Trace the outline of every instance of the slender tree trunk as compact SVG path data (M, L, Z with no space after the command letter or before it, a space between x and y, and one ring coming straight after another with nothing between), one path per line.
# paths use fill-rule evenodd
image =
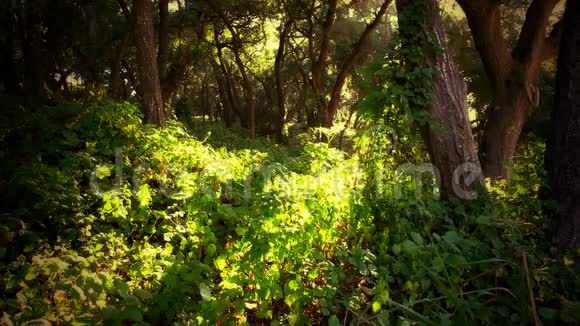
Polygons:
M234 55L234 58L240 72L242 79L242 85L244 92L245 108L245 112L247 119L249 128L251 132L252 137L254 137L256 132L255 127L255 113L256 109L255 98L255 93L253 85L249 77L247 69L241 57L240 53L240 49L242 45L240 37L231 25L227 24L228 28L232 34L234 42L235 43L234 48L231 49Z
M146 122L163 127L166 119L162 96L157 64L155 43L154 38L154 31L152 19L152 4L151 0L133 0L133 29L134 37L137 49L137 58L140 81L140 90L145 110Z
M371 23L368 24L355 45L352 52L341 67L331 92L331 96L329 101L322 116L323 118L322 125L327 128L332 127L335 116L338 110L341 98L341 93L347 77L353 70L357 61L368 45L368 41L371 35L376 29L387 10L392 0L385 0Z
M125 33L125 34L121 42L117 47L115 52L115 56L112 63L111 67L111 71L110 92L112 97L119 99L123 97L124 93L122 83L122 78L121 74L122 66L122 61L124 54L126 50L129 39L129 33Z
M400 33L412 33L416 28L417 14L423 12L426 28L424 32L436 37L438 47L443 49L440 54L434 52L430 63L440 72L433 82L434 101L429 110L433 122L423 131L423 136L431 157L432 161L439 171L441 179L441 195L445 198L456 197L467 199L474 195L465 196L467 192L472 192L477 185L481 184L482 180L478 157L467 112L466 86L447 48L446 39L443 29L437 0L397 0ZM413 44L402 44L403 47L429 47L429 45ZM466 189L461 183L462 178L474 178L466 182L470 189ZM467 177L465 173L471 173Z
M567 3L564 19L564 30L560 50L555 102L555 108L553 112L553 134L548 147L546 162L553 197L557 204L555 219L559 248L563 255L580 247L580 92L580 29L580 1L571 1Z
M231 102L229 98L228 92L228 88L225 81L225 77L223 77L223 73L220 69L219 64L212 60L211 62L218 86L218 92L222 106L223 110L223 117L226 127L229 128L232 126L232 118L233 110L231 106Z
M322 25L320 46L318 56L315 61L313 56L314 54L312 40L313 35L309 41L309 45L312 58L311 71L311 84L315 98L319 107L317 114L320 115L324 115L327 104L324 94L323 83L323 75L325 71L328 57L330 50L330 41L332 29L336 21L337 9L338 0L329 0L328 7L326 14L325 20Z
M282 70L284 62L286 40L289 34L292 23L292 20L287 20L283 26L279 38L279 44L275 61L274 71L276 87L276 106L277 110L274 122L274 134L279 142L283 140L283 130L286 112L285 107L285 101L284 84L282 74Z
M224 90L227 97L228 106L230 110L230 112L235 114L239 117L242 127L248 127L247 119L240 111L239 99L239 95L236 90L234 83L227 68L224 60L221 46L217 46L217 50L218 66L220 69L223 77L225 90ZM217 31L216 34L216 40L217 38Z

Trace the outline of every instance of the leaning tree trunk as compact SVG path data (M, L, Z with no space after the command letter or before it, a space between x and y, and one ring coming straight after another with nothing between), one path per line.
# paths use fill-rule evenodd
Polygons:
M370 37L374 32L380 23L388 8L392 1L393 0L384 0L384 1L375 16L372 22L368 24L356 43L350 55L342 65L339 71L331 92L330 100L326 106L324 111L321 115L323 127L330 128L333 126L334 118L338 111L340 105L342 90L346 81L347 77L355 67L356 63L365 51L368 46L368 42Z
M133 0L133 22L132 26L137 52L137 59L140 82L140 87L141 95L145 111L146 122L152 124L163 127L165 122L165 114L158 71L156 55L156 48L154 38L154 31L152 19L152 4L151 0Z
M580 29L580 1L568 1L564 19L564 30L560 47L560 56L558 64L558 70L555 107L553 114L553 134L548 147L546 163L549 175L552 194L557 204L555 215L555 221L560 252L565 253L580 248L580 93Z
M432 161L438 170L441 178L441 194L443 198L458 197L464 199L471 199L476 195L475 188L482 182L480 165L467 112L466 86L462 77L447 48L445 34L442 24L437 0L396 0L400 32L403 40L413 39L411 35L417 31L417 15L423 14L425 30L419 32L428 34L436 39L436 45L443 51L435 51L427 40L429 35L419 38L426 44L404 44L409 42L403 41L402 48L421 47L433 53L429 61L439 72L438 76L433 80L433 102L428 109L433 122L423 130L423 137L428 149ZM407 64L412 64L415 60L409 59ZM466 183L467 189L459 183Z

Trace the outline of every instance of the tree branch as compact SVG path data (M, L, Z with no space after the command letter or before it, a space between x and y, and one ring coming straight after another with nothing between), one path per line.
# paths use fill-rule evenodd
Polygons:
M331 31L336 19L336 15L337 7L338 0L330 0L325 20L322 25L322 32L319 53L317 60L313 61L312 66L312 77L315 85L317 89L314 91L319 91L322 85L322 71L325 65L328 54L330 50L330 37Z
M523 64L533 64L538 62L543 58L545 37L547 26L548 28L549 20L554 8L561 0L534 0L526 12L526 18L521 30L517 45L512 54L513 58Z
M504 36L501 21L500 3L496 0L489 0L485 1L479 0L456 0L461 7L465 14L474 40L474 43L479 53L487 75L492 83L493 87L496 92L502 89L501 82L508 73L512 65L512 60L507 42Z

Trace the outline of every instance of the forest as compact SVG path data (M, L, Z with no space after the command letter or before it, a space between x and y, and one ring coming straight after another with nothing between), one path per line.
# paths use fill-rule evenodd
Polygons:
M0 12L0 326L95 325L580 325L580 0L4 0Z

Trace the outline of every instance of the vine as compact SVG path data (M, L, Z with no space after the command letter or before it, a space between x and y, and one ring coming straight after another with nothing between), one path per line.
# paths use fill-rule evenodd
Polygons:
M402 122L410 122L420 127L427 126L430 122L429 107L433 100L432 83L434 78L438 75L438 70L432 65L432 57L441 50L434 35L428 32L426 19L428 7L424 2L413 2L408 4L400 18L399 26L403 26L395 36L389 47L378 61L371 64L361 72L364 80L364 86L368 94L361 108L361 113L374 123L388 125L397 131L408 132L408 128L403 127ZM408 120L400 119L404 115Z

